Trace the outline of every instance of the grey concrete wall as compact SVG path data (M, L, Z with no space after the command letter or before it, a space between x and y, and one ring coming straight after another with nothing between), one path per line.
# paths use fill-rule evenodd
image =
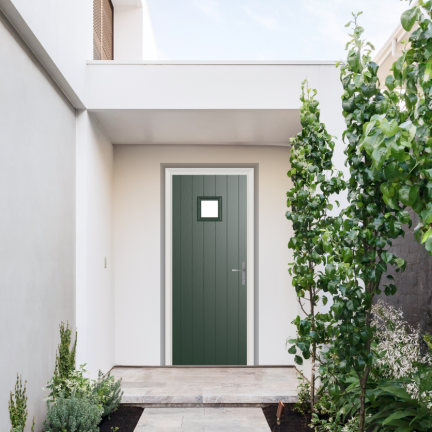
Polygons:
M0 300L0 432L10 431L8 407L9 391L13 390L17 372L27 381L29 419L26 430L30 431L31 417L36 416L37 432L42 430L41 424L45 416L44 387L53 373L56 349L59 342L59 322L66 321L75 327L75 111L20 39L0 11Z
M388 303L398 308L401 307L403 311L405 319L411 324L417 326L419 323L424 332L432 333L432 258L425 249L424 246L416 242L414 236L414 229L418 223L418 217L415 213L411 211L412 227L404 226L405 236L393 241L393 245L389 250L397 256L407 260L407 266L404 273L397 273L393 270L388 274L392 274L395 279L395 284L398 288L397 293L393 296L387 296L383 293L376 299L381 298Z

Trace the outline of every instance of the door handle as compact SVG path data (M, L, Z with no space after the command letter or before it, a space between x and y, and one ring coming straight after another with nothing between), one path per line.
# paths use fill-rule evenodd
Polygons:
M232 269L233 272L242 272L242 285L245 285L246 275L246 267L245 262L242 262L242 269Z

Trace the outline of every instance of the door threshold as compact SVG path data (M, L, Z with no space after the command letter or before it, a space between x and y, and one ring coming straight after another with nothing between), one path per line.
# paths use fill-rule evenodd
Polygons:
M118 368L158 368L156 369L165 368L222 368L296 368L296 365L177 365L159 366L131 365L116 365L111 369Z

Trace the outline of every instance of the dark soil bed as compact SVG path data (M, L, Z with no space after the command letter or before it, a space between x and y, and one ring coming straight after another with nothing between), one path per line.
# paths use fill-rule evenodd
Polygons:
M110 415L110 420L106 416L99 425L100 432L111 432L117 427L119 428L118 432L133 432L139 420L144 409L139 407L129 406L120 405L118 409Z
M271 431L274 432L314 432L308 425L310 424L310 416L305 417L300 414L294 410L294 404L285 404L285 409L283 415L281 419L281 424L279 427L277 424L276 414L277 410L277 404L272 404L262 409L265 416Z

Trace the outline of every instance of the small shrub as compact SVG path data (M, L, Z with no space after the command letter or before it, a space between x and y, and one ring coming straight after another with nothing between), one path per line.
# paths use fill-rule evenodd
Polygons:
M358 417L353 417L346 423L342 429L342 432L358 432L359 430L359 421Z
M85 365L81 365L78 370L73 370L70 374L68 378L60 380L54 375L48 383L46 387L52 390L50 394L51 400L55 400L57 395L62 394L66 397L68 397L72 395L76 397L87 397L91 394L92 390L92 385L90 379L85 377L84 375L87 371L84 369Z
M103 410L102 416L106 416L115 411L118 407L121 401L121 398L123 394L121 390L121 379L116 381L113 376L111 376L109 372L106 376L99 370L98 379L99 380L95 381L92 389L92 393L95 399L97 399L101 405Z
M341 414L336 407L330 395L326 392L322 392L320 397L315 405L315 411L312 415L310 427L316 432L342 432L344 426L341 418ZM346 432L350 432L349 428Z
M74 344L70 347L72 340L72 331L69 327L68 323L65 329L65 325L62 321L60 325L60 338L61 340L56 357L56 364L52 381L46 386L52 390L50 396L54 399L64 390L67 388L66 381L70 379L75 370L75 360L77 340L77 332L76 335Z
M15 386L15 393L10 392L9 408L9 412L11 424L12 427L11 432L19 432L23 431L25 427L28 414L27 407L27 402L28 398L26 394L26 381L23 386L21 377L19 377L17 373L17 380ZM34 418L33 420L33 428L34 426Z
M66 397L62 393L53 401L47 400L47 418L44 422L44 432L99 432L98 425L101 421L103 408L90 398L78 398L74 396Z
M297 392L299 401L295 404L294 409L302 415L306 415L311 412L310 397L311 399L310 389L310 385L303 377L299 377L300 382L297 387Z
M423 341L421 335L420 328L415 328L411 326L404 320L402 310L393 307L380 300L372 307L373 319L372 324L376 330L376 336L378 343L377 349L381 354L377 362L381 375L387 378L392 379L400 380L404 383L404 387L413 399L420 399L423 392L426 406L430 403L432 408L432 391L430 397L427 391L430 390L430 386L432 379L432 353L423 351Z

